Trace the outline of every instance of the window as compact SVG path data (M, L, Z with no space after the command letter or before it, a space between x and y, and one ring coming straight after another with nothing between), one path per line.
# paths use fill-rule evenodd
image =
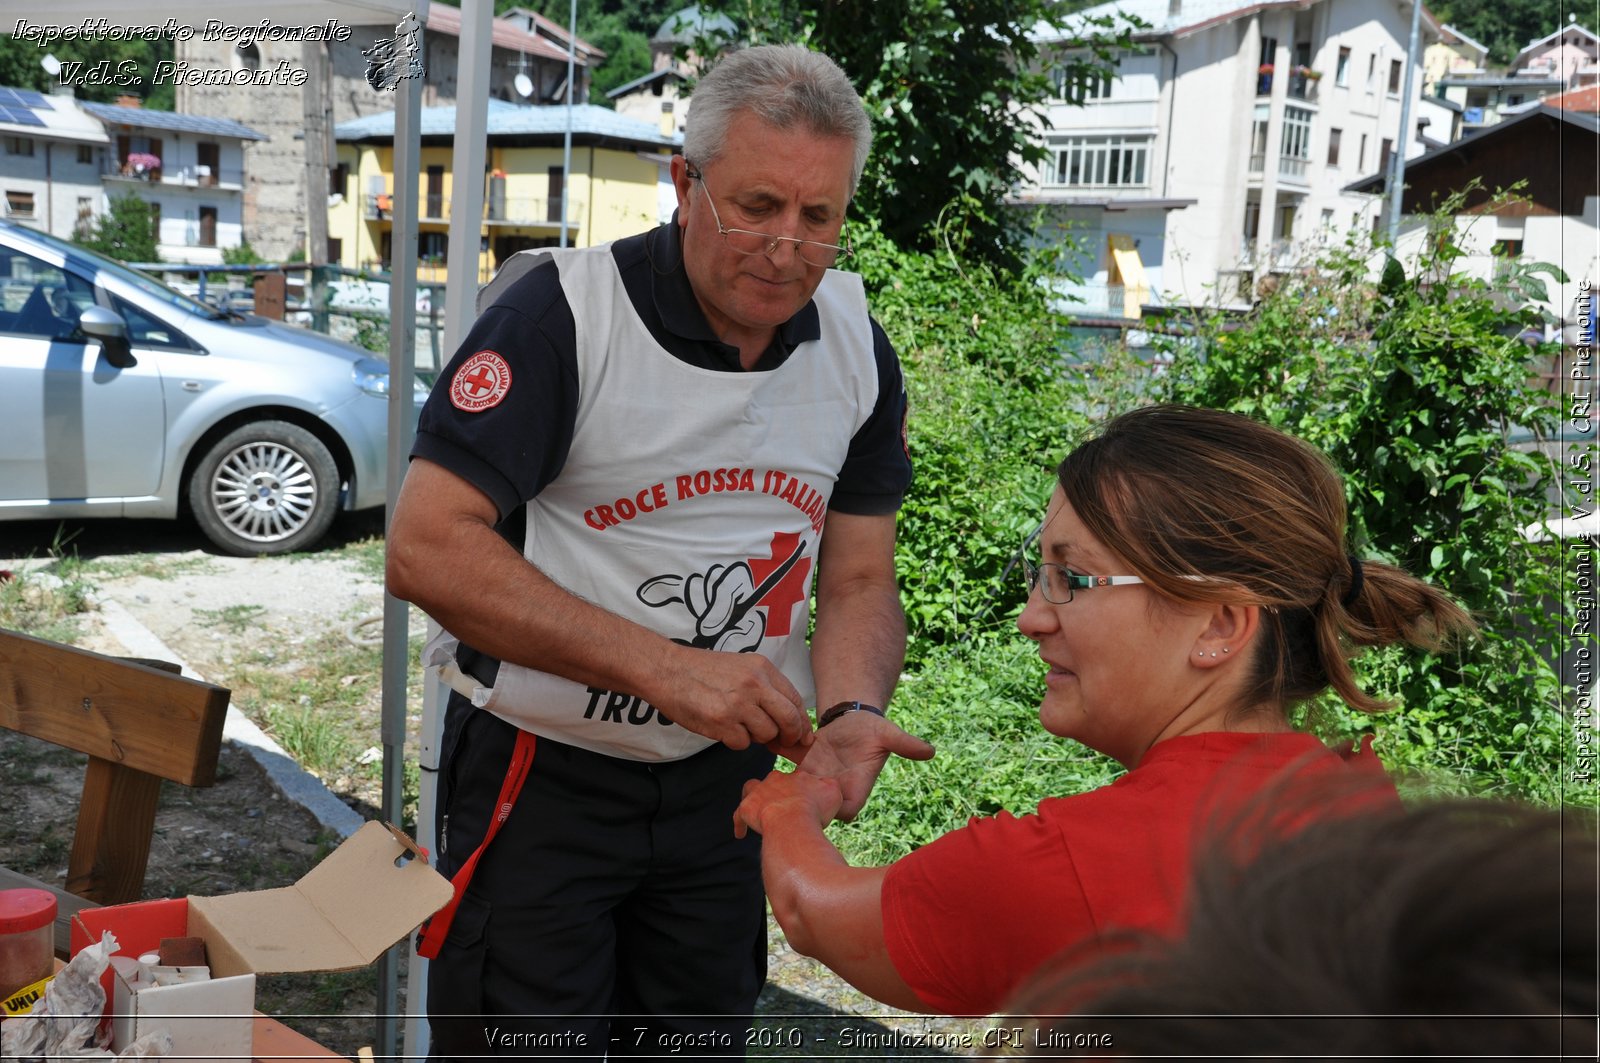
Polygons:
M93 217L93 202L91 197L85 196L77 197L77 222L81 225L86 223Z
M1054 144L1054 184L1072 187L1098 187L1141 186L1146 183L1147 154L1152 137L1147 136L1119 135L1070 137Z
M21 252L0 246L0 332L51 340L72 340L77 332L77 321L82 309L94 303L92 286L80 277Z
M29 137L15 136L5 136L4 141L6 154L17 156L34 156L34 140Z
M1364 172L1366 167L1366 155L1368 140L1368 135L1364 133L1360 137L1357 171Z
M33 218L35 213L35 198L33 192L11 191L5 193L7 212L7 216L15 218Z
M1279 167L1280 173L1287 176L1300 177L1305 175L1310 155L1312 111L1297 106L1285 106Z
M220 175L220 146L214 142L197 142L196 147L197 166L196 171L198 184L205 186L214 186L218 183Z
M1339 157L1342 135L1342 131L1337 128L1330 128L1326 163L1330 167L1338 167Z
M1249 173L1262 173L1264 168L1269 125L1270 105L1262 103L1255 106L1253 116Z
M1401 82L1404 66L1402 60L1396 59L1390 62L1387 92L1391 95L1399 95L1401 88Z
M1520 257L1523 252L1523 239L1503 239L1495 242L1493 246L1492 252L1496 257L1513 258Z
M213 247L217 246L217 231L218 209L213 206L200 206L198 210L199 222L198 246Z
M1369 64L1366 79L1365 90L1370 93L1375 90L1375 85L1377 56L1374 52L1369 58Z
M1280 204L1277 209L1277 213L1274 236L1275 240L1287 240L1292 238L1297 209L1294 204Z
M77 163L84 165L92 165L94 162L94 150L92 146L88 145L78 145L76 151Z
M1335 84L1340 87L1348 87L1351 52L1351 48L1341 46L1338 51L1335 79Z
M1389 138L1384 138L1381 143L1379 165L1380 172L1387 172L1389 169L1393 147L1393 141Z
M346 194L350 174L348 163L339 163L330 170L330 194L342 195Z
M193 344L186 336L175 328L119 297L111 295L113 308L124 320L128 327L130 343L137 347L162 347L182 349L193 349Z
M149 204L150 221L152 234L158 244L163 242L161 235L161 207L159 203L153 202Z
M547 167L548 185L549 190L547 203L546 220L550 222L561 222L565 216L563 199L564 191L564 173L562 167Z
M1051 73L1055 94L1061 100L1074 104L1082 104L1090 100L1111 98L1114 75L1112 71L1096 68L1087 68L1077 63L1056 67Z
M447 259L448 233L431 231L418 233L418 260L425 265L446 265Z

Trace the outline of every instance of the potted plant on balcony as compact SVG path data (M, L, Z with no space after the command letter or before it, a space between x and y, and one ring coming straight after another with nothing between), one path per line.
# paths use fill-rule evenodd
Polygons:
M1263 63L1258 68L1258 74L1264 76L1270 76L1274 71L1274 65L1269 63Z
M1295 68L1295 73L1300 76L1311 82L1319 81L1322 76L1321 72L1304 65Z
M143 178L147 180L155 180L159 179L162 162L161 158L155 154L140 152L130 152L125 159L125 170L129 175Z

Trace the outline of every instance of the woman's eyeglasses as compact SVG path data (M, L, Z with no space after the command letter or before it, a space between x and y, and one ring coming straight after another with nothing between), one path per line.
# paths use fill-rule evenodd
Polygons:
M1047 602L1062 605L1072 603L1075 590L1138 584L1146 582L1138 576L1112 576L1079 574L1061 565L1053 563L1043 563L1036 566L1024 558L1021 562L1030 594L1034 588L1039 588Z

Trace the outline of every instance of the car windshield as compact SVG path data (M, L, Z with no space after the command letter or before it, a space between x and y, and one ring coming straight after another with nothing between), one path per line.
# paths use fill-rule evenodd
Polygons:
M66 242L53 236L35 231L28 234L30 238L47 244L90 273L97 270L111 274L155 299L189 314L213 320L225 319L228 314L175 290L160 282L111 258Z

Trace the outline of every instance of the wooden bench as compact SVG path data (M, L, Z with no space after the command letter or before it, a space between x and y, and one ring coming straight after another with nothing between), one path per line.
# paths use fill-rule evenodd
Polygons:
M214 785L230 690L180 676L176 665L140 659L110 657L0 628L0 726L89 756L64 890L0 867L0 888L23 886L50 890L58 896L57 953L65 955L72 916L88 904L120 904L140 899L149 855L162 779L197 788Z

